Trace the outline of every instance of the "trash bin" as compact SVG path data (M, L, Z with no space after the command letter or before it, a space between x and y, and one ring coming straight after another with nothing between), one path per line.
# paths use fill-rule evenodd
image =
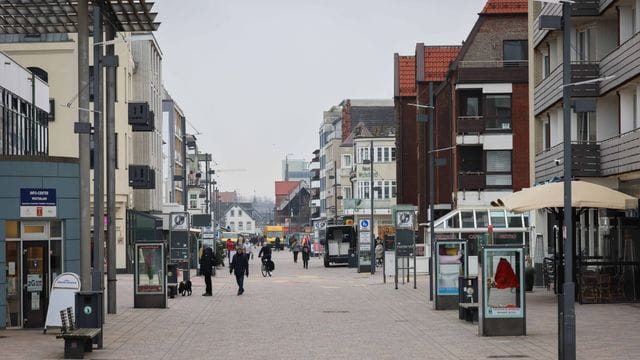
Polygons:
M99 291L82 291L76 292L75 301L75 318L76 328L99 328L102 330L104 321L103 320L103 292ZM103 335L102 332L93 339L93 344L97 344L98 348L103 348Z
M358 260L357 255L355 252L351 252L350 250L349 254L348 263L348 267L351 268L357 268L358 266Z

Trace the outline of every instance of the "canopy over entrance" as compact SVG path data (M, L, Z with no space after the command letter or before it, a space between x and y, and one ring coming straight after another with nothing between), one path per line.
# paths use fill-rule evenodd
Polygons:
M564 207L564 182L555 182L524 189L514 193L501 199L498 199L491 204L496 207L504 207L507 211L522 212L539 209L552 208L560 208ZM572 193L572 207L577 208L605 208L610 209L623 210L637 207L637 199L633 197L612 189L599 185L583 181L571 181Z

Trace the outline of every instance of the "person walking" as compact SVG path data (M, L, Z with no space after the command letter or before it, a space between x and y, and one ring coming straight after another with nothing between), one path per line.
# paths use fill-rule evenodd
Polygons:
M308 244L302 247L302 255L303 267L306 269L308 269L308 265L310 254L310 248Z
M248 241L246 241L244 245L245 252L247 257L247 260L253 259L253 250L254 244Z
M381 239L380 239L375 247L376 266L381 266L383 265L384 257L384 250Z
M301 250L301 246L297 239L296 240L295 236L292 236L291 241L291 250L293 253L294 264L295 263L297 263L298 255L298 254Z
M237 295L241 295L244 293L244 289L243 285L244 281L244 275L248 278L249 274L249 268L248 259L244 252L244 247L238 247L230 265L230 274L235 272L236 281L238 285L238 291Z
M275 243L276 251L280 251L280 238L278 237L275 238Z
M231 262L232 257L235 249L235 245L233 241L229 238L228 238L226 242L227 253L227 257L230 264Z
M202 253L201 257L199 261L200 267L200 273L204 276L205 286L205 293L201 294L204 296L212 296L212 286L211 279L212 271L214 264L214 256L212 248L205 244Z

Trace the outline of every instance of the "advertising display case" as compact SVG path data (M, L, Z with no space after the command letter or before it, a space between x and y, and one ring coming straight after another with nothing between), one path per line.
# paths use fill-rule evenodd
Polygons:
M526 314L524 284L524 247L515 245L488 245L480 249L481 270L479 276L479 299L480 303L479 320L479 334L483 336L517 336L526 335Z
M167 304L166 299L166 281L165 246L164 242L146 242L135 244L134 289L134 308L165 308Z
M435 243L435 250L434 252L435 260L432 264L434 268L432 271L434 279L434 284L432 288L433 302L433 306L435 310L453 310L458 309L459 295L459 287L458 285L459 277L467 277L468 273L466 249L467 245L465 240L449 240L443 241L437 240Z

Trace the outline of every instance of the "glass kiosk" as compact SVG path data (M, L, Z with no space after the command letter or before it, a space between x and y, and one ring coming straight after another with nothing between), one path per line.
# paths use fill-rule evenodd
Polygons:
M526 335L525 297L524 290L524 246L512 245L486 245L480 249L480 273L478 278L479 286L479 336L517 336Z
M165 255L165 242L139 242L135 244L134 265L135 270L134 275L134 308L167 308L166 268Z
M467 277L468 273L467 258L467 244L465 240L436 240L434 253L435 259L433 273L434 283L432 288L433 300L433 308L436 310L457 310L459 307L459 290L458 281L460 276Z

